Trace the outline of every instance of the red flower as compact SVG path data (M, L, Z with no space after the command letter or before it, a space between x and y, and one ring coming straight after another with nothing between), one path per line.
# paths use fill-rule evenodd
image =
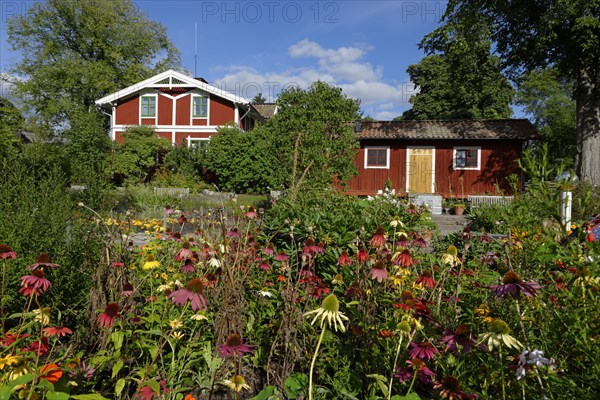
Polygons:
M183 261L189 258L192 258L193 254L192 250L190 248L190 243L188 242L183 242L182 247L177 253L174 257L175 261Z
M230 357L242 357L246 353L253 354L255 346L252 346L244 344L242 338L237 334L233 333L228 336L225 344L218 345L217 351L221 357L225 358Z
M397 256L395 262L400 265L404 267L409 267L415 264L415 262L411 255L409 250L405 249L404 251Z
M479 396L475 394L467 394L460 390L460 385L458 379L452 376L445 376L442 380L434 385L434 389L440 389L440 397L445 399L446 397L450 400L470 400L477 399Z
M20 278L22 287L20 291L23 295L28 295L32 293L38 295L46 290L52 286L51 282L44 277L44 271L41 269L34 269L31 275L24 276Z
M363 264L370 259L369 255L365 248L361 248L356 255L356 260L361 264Z
M169 295L169 298L171 298L174 304L180 305L185 303L189 300L191 303L192 310L196 311L204 309L207 307L207 303L203 293L204 287L205 286L203 281L195 278L191 279L185 287L174 292Z
M54 269L59 267L59 265L57 264L52 263L48 254L44 253L39 253L41 254L36 257L36 263L32 264L27 268L32 271L36 269L45 267Z
M267 261L261 260L261 263L259 264L259 268L265 271L269 271L271 268L270 264Z
M134 292L134 288L132 284L128 282L124 282L121 294L123 297L127 297L131 296Z
M103 313L98 316L97 321L102 328L107 328L112 326L116 317L118 316L119 312L119 305L115 303L109 303L106 307Z
M279 252L275 258L278 261L282 261L280 262L286 261L290 258L283 252L280 252L280 254Z
M14 259L18 258L16 252L12 251L10 247L4 244L0 244L0 259Z
M369 275L372 279L376 280L381 283L388 279L388 273L386 269L385 265L383 261L379 260L374 265L370 271Z
M65 327L50 327L42 329L43 333L47 336L57 336L62 337L60 336L65 336L68 334L72 334L72 332L69 328Z
M46 380L55 385L61 377L62 377L63 373L57 364L51 363L52 364L47 364L41 367L40 371L40 375L39 380Z
M407 208L406 211L408 214L418 214L418 211L415 205L416 204L410 203Z
M117 268L124 267L124 263L122 262L113 262L112 261L111 266Z
M338 259L337 265L342 267L351 265L353 263L352 262L347 252L345 250L343 251L342 251Z
M382 226L379 226L376 230L375 234L374 234L369 243L371 246L376 247L381 247L386 243L385 230Z
M49 345L48 344L48 338L43 336L42 336L39 341L35 341L31 343L20 351L25 352L33 352L37 354L38 356L42 356L47 353L50 349Z
M422 284L424 288L425 287L431 288L435 287L436 283L436 282L432 277L431 271L427 270L424 270L421 275L417 278L416 283L418 284Z
M318 283L313 289L312 293L311 291L311 296L315 298L321 298L323 294L327 294L331 291L330 290L326 285L322 283Z
M311 256L313 256L317 254L324 253L325 249L322 243L317 244L316 246L314 239L310 238L308 238L305 243L305 245L303 249L303 254Z

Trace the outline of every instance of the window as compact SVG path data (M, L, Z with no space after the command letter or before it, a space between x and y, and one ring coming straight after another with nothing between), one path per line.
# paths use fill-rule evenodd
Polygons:
M193 117L196 118L206 118L208 113L208 97L206 96L194 96L193 99Z
M389 147L365 147L365 163L364 165L365 169L374 168L389 169Z
M144 117L155 117L156 115L156 97L154 96L142 96L141 99L141 116Z
M188 138L188 147L197 151L203 154L205 154L210 143L210 138Z
M480 170L480 147L454 147L453 166L454 169L467 169Z

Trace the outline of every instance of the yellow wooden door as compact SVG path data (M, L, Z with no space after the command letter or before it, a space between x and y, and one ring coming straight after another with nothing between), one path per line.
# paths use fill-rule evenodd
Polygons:
M433 193L434 179L434 167L433 162L434 158L434 148L408 148L408 155L407 176L408 186L408 193Z

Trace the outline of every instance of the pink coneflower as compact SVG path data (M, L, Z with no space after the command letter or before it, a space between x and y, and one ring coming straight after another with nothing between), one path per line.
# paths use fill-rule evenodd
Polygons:
M434 358L436 353L438 353L437 349L428 341L424 341L419 343L411 342L410 345L412 348L409 353L412 358L416 358L430 360Z
M400 232L398 236L398 239L395 244L399 247L409 247L411 243L408 236L405 232Z
M231 237L232 238L238 238L240 236L239 232L237 228L232 228L227 232L227 236Z
M343 250L338 258L337 266L343 266L341 267L352 265L352 261L349 256L347 252L348 251Z
M322 243L319 243L317 246L313 238L307 238L303 249L303 254L311 256L322 253L324 253L325 249Z
M363 292L358 281L354 281L348 288L345 293L345 297L350 298L360 298L363 296Z
M418 247L421 248L427 247L428 243L422 236L417 235L413 241L413 244Z
M271 268L270 264L266 261L265 260L261 260L260 265L259 263L259 268L265 271L269 271Z
M400 265L406 268L412 266L416 263L415 262L408 249L406 249L403 251L396 257L395 262L397 265Z
M180 225L181 225L188 222L188 220L185 214L181 214L177 219L177 223Z
M225 358L232 357L242 357L246 353L253 354L255 346L244 344L242 339L240 335L233 333L227 337L225 344L222 344L217 347L217 351L221 357Z
M178 232L172 233L172 231L169 235L169 239L174 241L181 242L183 241L180 233Z
M163 211L166 216L167 214L167 216L173 213L174 212L173 208L169 205L166 205Z
M417 284L422 284L424 288L425 287L431 288L435 287L436 283L436 282L432 277L432 272L428 270L424 270L421 275L417 278L416 283Z
M214 273L206 273L204 277L205 283L206 281L206 286L210 288L215 288L218 283L218 275Z
M107 328L112 326L116 318L119 314L120 309L118 303L109 303L106 307L104 311L98 316L97 321L102 328Z
M455 331L446 331L444 336L440 339L440 343L446 345L446 351L454 352L455 353L459 352L459 345L460 347L460 351L464 353L468 353L475 344L474 338L471 338L471 331L469 326L464 324L460 324Z
M12 251L10 247L9 246L4 244L0 244L0 259L14 259L18 258L16 252Z
M423 383L428 385L432 383L432 378L435 378L436 374L427 367L423 361L419 359L414 358L406 361L408 368L398 368L394 376L401 382L405 382L413 378L414 373L417 373L417 378Z
M24 276L20 278L21 282L22 290L26 288L34 289L37 293L36 294L42 293L52 286L51 282L44 277L44 270L40 269L33 270L31 275Z
M377 228L375 233L369 242L369 244L373 247L381 247L386 243L385 230L382 226L377 227Z
M486 233L483 233L479 238L482 243L491 243L492 241L491 237Z
M415 205L416 204L410 203L407 208L406 211L408 214L418 214L418 211Z
M355 259L361 264L365 264L364 263L369 260L370 257L368 253L364 247L357 252Z
M187 242L183 242L182 247L174 257L175 261L183 261L189 258L192 258L193 254L193 252L190 248L190 243L186 241Z
M38 269L45 267L53 269L57 269L60 265L52 263L48 254L44 253L39 253L41 254L37 256L35 260L36 262L28 267L28 269L32 271Z
M121 294L123 297L127 297L131 296L134 292L134 288L132 284L128 282L127 282L123 284L123 288L122 289Z
M462 236L463 240L470 240L472 237L471 231L470 227L467 226L463 228Z
M495 296L500 297L504 297L509 295L515 298L518 298L522 292L526 297L535 296L541 288L540 284L534 281L524 282L518 274L512 271L509 271L504 275L503 284L489 286Z
M458 379L453 376L445 376L442 380L434 385L434 389L440 389L440 397L444 399L455 400L470 400L477 399L479 396L475 394L467 394L460 389L460 385Z
M250 206L245 214L246 217L250 219L252 219L256 218L257 214L257 213L254 207Z
M195 272L195 268L193 263L191 259L187 258L182 266L181 265L180 271L183 273L193 273Z
M283 252L279 252L275 258L278 261L283 262L288 260L290 258Z
M72 332L69 328L65 327L46 327L48 328L43 328L42 331L46 336L58 336L60 337L65 336L69 334L72 334Z
M172 299L173 303L176 304L181 305L185 303L189 300L193 311L203 310L203 309L207 308L207 303L203 293L204 287L205 286L203 281L199 279L193 278L187 283L186 287L173 292L168 297Z
M275 253L274 244L271 242L270 241L264 249L263 248L263 253L269 255L274 255Z
M373 266L369 273L370 277L375 280L376 280L381 283L387 280L388 277L388 273L385 265L383 261L379 260Z
M124 263L122 262L113 262L112 261L111 266L115 268L120 268L124 267Z

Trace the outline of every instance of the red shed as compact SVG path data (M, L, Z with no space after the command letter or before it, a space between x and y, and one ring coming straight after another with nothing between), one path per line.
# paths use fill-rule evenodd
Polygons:
M373 195L385 188L388 181L397 193L424 194L435 194L447 197L464 197L471 195L498 194L498 189L507 195L510 190L507 177L512 174L521 175L516 161L521 156L525 141L539 139L539 134L527 119L507 119L503 120L429 120L357 122L355 128L360 144L360 149L355 158L359 173L349 181L348 194Z

